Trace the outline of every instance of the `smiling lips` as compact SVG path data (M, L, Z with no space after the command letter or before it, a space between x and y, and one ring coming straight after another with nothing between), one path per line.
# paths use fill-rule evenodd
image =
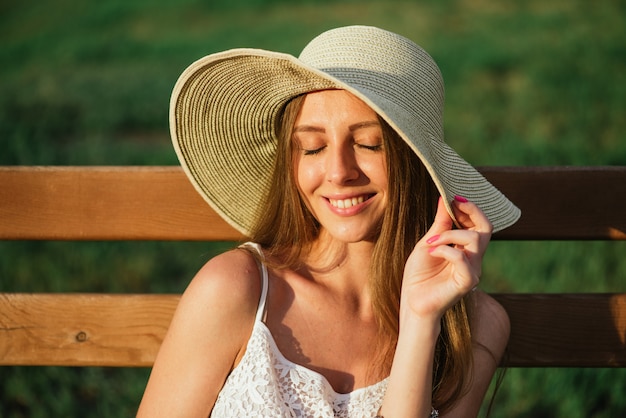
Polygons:
M352 207L364 202L372 196L361 195L361 196L344 199L328 199L331 205L336 208L344 209Z

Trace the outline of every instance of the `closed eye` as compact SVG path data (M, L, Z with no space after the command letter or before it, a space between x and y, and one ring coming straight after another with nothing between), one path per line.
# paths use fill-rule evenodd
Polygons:
M358 147L361 148L372 151L381 151L383 147L383 145L382 144L372 145L357 144Z
M321 148L311 149L302 149L303 153L303 155L308 156L312 155L316 155L320 153L325 147L319 147Z

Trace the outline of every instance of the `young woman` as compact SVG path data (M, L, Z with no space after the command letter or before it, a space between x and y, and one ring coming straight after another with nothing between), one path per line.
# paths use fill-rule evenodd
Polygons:
M509 328L507 314L494 300L478 289L482 258L493 231L507 227L518 219L520 211L442 141L443 84L436 64L420 47L403 37L377 28L353 26L329 30L313 40L298 58L269 51L237 49L201 58L182 74L174 90L171 105L171 132L182 166L197 190L227 221L249 238L250 242L210 260L193 279L182 298L154 366L139 411L139 416L384 417L475 416L507 343Z

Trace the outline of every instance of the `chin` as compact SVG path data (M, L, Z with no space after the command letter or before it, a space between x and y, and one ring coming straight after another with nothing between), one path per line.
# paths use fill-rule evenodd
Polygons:
M375 242L379 235L379 230L374 231L358 231L354 230L334 231L329 231L330 235L336 240L347 244L363 242Z

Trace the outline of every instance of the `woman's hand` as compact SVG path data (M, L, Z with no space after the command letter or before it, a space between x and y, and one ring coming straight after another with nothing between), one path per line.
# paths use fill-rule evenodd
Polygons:
M452 204L455 216L462 229L453 229L453 221L440 197L434 223L426 234L417 244L407 261L404 274L401 301L401 314L412 314L424 318L430 318L438 321L445 311L466 294L478 285L481 273L482 259L492 234L492 225L482 211L474 204L461 197L456 197Z
M479 208L465 199L457 197L452 205L460 229L453 229L453 221L440 198L434 223L426 234L416 245L405 265L400 304L400 330L387 390L380 415L397 416L427 416L431 409L433 384L433 364L435 360L435 347L440 331L441 318L447 309L453 305L478 284L481 271L481 262L492 232L491 224ZM480 402L482 395L478 392L466 401L466 405L474 405L474 397Z

